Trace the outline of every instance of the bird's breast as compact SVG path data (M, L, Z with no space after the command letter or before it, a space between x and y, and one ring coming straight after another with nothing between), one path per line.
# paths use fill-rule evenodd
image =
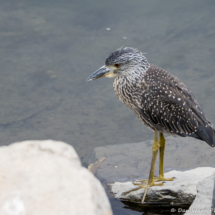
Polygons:
M116 94L121 101L132 110L136 107L138 103L141 103L142 99L142 94L144 93L144 89L148 87L144 86L144 79L142 78L131 80L124 76L118 76L120 77L116 77L114 80L113 86Z

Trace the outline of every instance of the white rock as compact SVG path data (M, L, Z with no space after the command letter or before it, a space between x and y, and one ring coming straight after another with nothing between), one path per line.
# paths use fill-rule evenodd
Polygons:
M199 183L197 186L197 195L194 201L189 209L186 213L186 215L210 215L215 214L215 174L214 174L211 176L206 178L200 182Z
M101 184L86 168L82 167L78 156L73 147L65 143L57 141L48 140L46 141L26 141L18 143L15 143L9 146L4 146L0 148L0 214L3 215L80 215L86 214L91 215L111 215L112 213L109 201Z
M201 167L194 169L182 172L183 171L171 171L165 174L165 177L168 178L175 177L174 181L166 181L163 186L152 186L147 193L145 201L148 202L165 202L181 204L191 204L195 198L197 191L197 184L201 181L206 177L210 176L215 173L215 168L209 167ZM122 194L129 190L133 189L137 187L130 181L128 182L115 182L112 184L110 184L112 193L116 196L114 197L134 202L140 202L143 196L145 190L144 188L138 189L140 190L133 191L127 194ZM214 184L211 183L210 189L207 191L211 190L211 194L213 189Z

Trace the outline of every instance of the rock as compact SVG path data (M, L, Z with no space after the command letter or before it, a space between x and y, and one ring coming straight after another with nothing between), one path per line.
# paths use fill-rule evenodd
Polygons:
M149 190L146 196L145 202L151 202L149 203L158 202L163 202L173 204L191 204L195 198L197 191L197 184L205 178L215 173L215 168L207 167L202 167L182 172L183 171L171 171L165 174L165 177L168 178L175 177L174 181L166 181L163 186L152 186ZM124 194L123 193L129 190L133 189L137 187L130 181L128 182L115 182L112 184L110 184L112 193L114 194L116 198L133 202L141 202L145 190L144 188ZM212 192L214 184L210 182L210 187L211 188L207 190L212 196Z
M152 152L153 140L137 143L130 143L114 145L110 145L103 147L96 147L93 152L89 160L89 164L94 163L104 157L106 158L102 164L96 169L95 174L104 184L109 184L115 182L119 184L118 182L127 182L124 184L120 184L127 187L122 188L126 191L134 187L131 182L132 181L140 179L147 179L149 174ZM182 171L208 166L209 167L214 167L214 157L215 149L208 146L205 142L191 138L186 138L171 136L166 137L165 164L165 173L172 174L171 176L177 177L173 183L178 182L180 177L176 175ZM180 207L187 210L194 199L196 194L196 185L199 181L212 174L213 174L214 170L209 168L207 173L202 173L197 181L195 177L190 177L190 185L193 190L192 195L183 197L189 203L187 204L181 203ZM175 201L177 196L179 197L179 201L182 202L180 198L181 193L177 194L173 192L171 193L161 193L164 198L170 202ZM126 200L123 203L134 210L138 210L143 211L142 204L132 203ZM139 194L139 196L130 196L130 200L135 202L140 200L143 194L144 190L142 189ZM155 171L155 175L159 174L158 158L157 161ZM164 203L160 204L155 203L151 207L164 206ZM118 187L114 192L119 194ZM164 186L166 187L170 182L166 182ZM179 210L176 206L173 210ZM189 185L189 180L187 184L184 188ZM152 189L156 189L159 187L155 187ZM149 190L148 193L153 192ZM186 194L186 189L184 193Z
M211 176L206 178L198 183L197 188L197 195L194 201L189 209L186 213L186 215L194 215L192 214L199 215L214 215L215 213L215 174L214 174Z
M104 183L112 182L117 181L129 181L139 179L148 178L149 173L152 154L152 148L153 140L136 143L130 143L114 145L110 145L103 147L96 147L93 152L89 160L88 164L94 163L104 157L106 157L105 161L101 165L96 171L96 176ZM205 142L192 138L186 138L180 137L170 136L166 138L165 161L165 172L173 170L186 170L195 168L199 167L208 166L214 167L214 157L215 149L208 146ZM158 175L158 161L155 170L155 175Z
M80 215L84 214L93 215L112 215L110 204L101 183L94 177L94 175L81 165L79 158L73 147L65 143L57 141L48 140L46 141L26 141L18 143L15 143L9 146L4 146L0 148L0 215L48 215L46 214L54 215Z

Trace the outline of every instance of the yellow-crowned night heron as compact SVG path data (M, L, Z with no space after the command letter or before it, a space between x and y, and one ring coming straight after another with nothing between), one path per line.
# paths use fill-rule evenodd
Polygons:
M143 123L154 131L154 142L152 150L152 157L150 173L147 181L142 183L137 189L144 187L146 188L142 203L150 186L159 185L163 185L163 183L154 183L160 181L173 180L173 178L168 179L164 178L164 159L165 139L163 133L171 134L185 137L187 136L196 138L204 141L214 148L215 144L215 132L211 124L206 118L196 99L190 90L177 78L166 71L156 66L149 64L143 53L133 48L125 47L127 48L121 48L110 54L106 60L105 65L88 77L87 81L97 79L101 77L115 77L113 86L117 96L122 102L132 110ZM159 177L154 178L154 170L158 149L160 153Z

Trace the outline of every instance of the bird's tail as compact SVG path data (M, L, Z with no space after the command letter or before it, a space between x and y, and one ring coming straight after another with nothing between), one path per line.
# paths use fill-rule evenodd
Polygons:
M212 126L213 125L208 124L208 126L206 127L199 125L199 128L197 132L196 133L200 138L201 139L208 143L211 147L215 147L215 131Z

